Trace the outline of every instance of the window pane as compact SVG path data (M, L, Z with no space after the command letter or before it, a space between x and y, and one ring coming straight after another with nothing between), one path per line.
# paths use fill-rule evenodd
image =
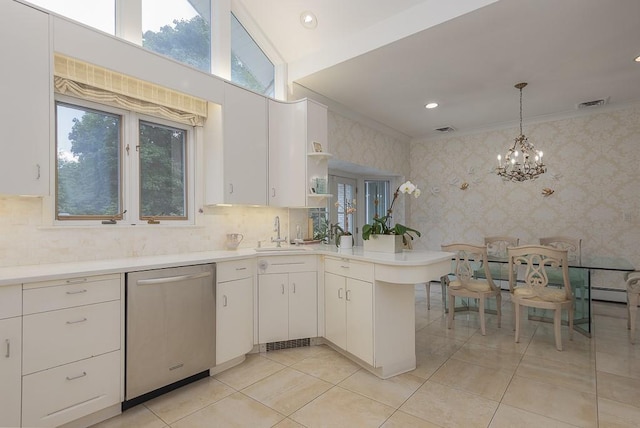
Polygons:
M355 198L355 187L349 184L339 182L337 185L338 192L337 198L338 202L337 207L337 215L338 223L344 231L354 233L354 216L352 212L347 212L348 209L353 207L353 202Z
M89 1L85 0L28 0L29 2L48 10L108 33L112 35L115 34L115 0L93 0Z
M186 214L186 165L185 161L186 149L186 131L184 130L141 121L139 128L141 193L140 198L140 218L157 217L184 218Z
M120 143L122 118L117 115L61 103L56 103L57 192L56 197L56 219L71 219L78 216L92 216L111 217L121 212L120 195Z
M274 97L274 80L275 72L273 63L267 57L232 13L231 18L231 81L246 88L267 96Z
M373 217L381 217L385 216L390 203L390 186L389 181L365 181L365 222L369 224L373 223Z
M142 17L143 47L155 52L162 54L206 72L211 72L211 30L210 19L211 4L210 0L195 1L181 0L142 0Z

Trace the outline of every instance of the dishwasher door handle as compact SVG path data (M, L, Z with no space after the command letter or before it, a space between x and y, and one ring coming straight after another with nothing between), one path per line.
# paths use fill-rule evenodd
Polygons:
M144 285L163 284L188 280L205 278L210 276L213 274L210 272L203 272L201 273L188 275L184 275L169 277L165 277L150 279L143 279L137 280L137 285Z

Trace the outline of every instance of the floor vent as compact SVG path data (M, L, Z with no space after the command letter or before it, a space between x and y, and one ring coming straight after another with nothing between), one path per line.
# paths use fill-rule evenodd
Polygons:
M310 346L310 338L303 339L299 339L284 341L267 343L266 348L267 352L272 351L284 349L303 347L307 347Z

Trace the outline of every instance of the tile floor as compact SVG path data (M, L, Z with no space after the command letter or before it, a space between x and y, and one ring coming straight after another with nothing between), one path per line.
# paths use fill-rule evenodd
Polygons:
M636 427L640 425L640 344L630 345L626 328L626 308L621 304L594 303L594 337L590 339L578 334L569 342L566 326L562 330L564 352L555 351L552 325L526 320L520 344L513 341L513 312L508 293L503 293L503 328L497 328L495 315L487 315L487 336L481 336L477 313L457 313L454 329L447 330L439 294L433 286L431 310L427 311L424 286L416 286L416 337L417 367L414 371L386 380L381 380L324 345L250 355L244 363L225 372L189 385L130 409L118 416L95 426L101 428L125 427L172 428L222 427L492 427Z

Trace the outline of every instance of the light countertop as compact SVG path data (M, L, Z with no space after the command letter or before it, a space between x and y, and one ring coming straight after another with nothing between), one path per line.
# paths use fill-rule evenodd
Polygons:
M446 260L450 260L453 254L439 251L420 251L406 250L400 253L393 254L372 252L364 252L362 246L347 250L338 249L335 245L313 245L296 247L292 245L277 249L273 248L249 249L241 249L233 251L212 251L152 256L136 257L101 260L6 267L0 267L0 286L52 280L76 276L110 274L180 266L194 264L212 263L249 258L253 258L269 256L285 256L300 254L335 256L343 258L360 260L380 264L398 266L422 266Z

